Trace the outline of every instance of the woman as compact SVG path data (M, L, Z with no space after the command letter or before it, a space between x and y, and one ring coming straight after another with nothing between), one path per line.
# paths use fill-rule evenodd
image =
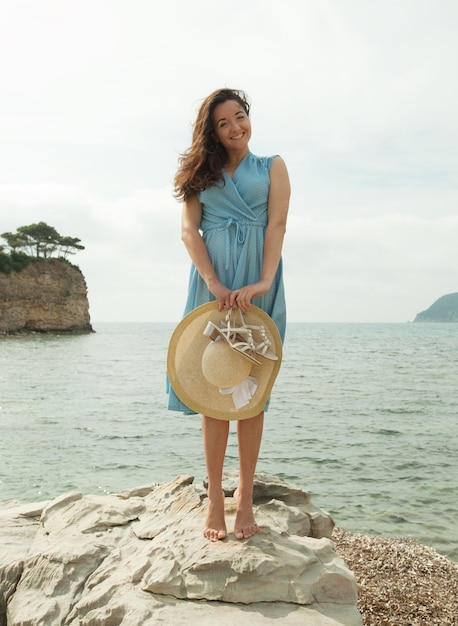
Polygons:
M281 253L289 204L290 188L286 166L280 157L257 157L250 152L251 126L247 98L243 92L231 89L220 89L208 96L201 105L194 127L191 147L181 158L175 181L176 196L183 200L182 237L192 262L185 315L201 304L217 299L219 310L239 307L245 313L252 303L260 307L275 321L283 341L286 324L286 317L282 273ZM227 536L224 512L224 494L222 488L222 475L230 422L205 415L201 418L208 483L208 508L204 534L212 542ZM237 507L234 534L239 539L250 537L259 530L253 515L253 481L262 437L264 412L257 416L237 422L240 480L236 493ZM191 413L169 389L169 409Z

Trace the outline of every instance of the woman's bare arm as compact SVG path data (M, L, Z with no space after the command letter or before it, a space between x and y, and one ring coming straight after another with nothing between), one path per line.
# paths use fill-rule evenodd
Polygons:
M229 289L219 281L214 268L212 264L204 241L199 230L202 216L202 207L196 195L183 203L182 218L182 239L192 261L200 275L207 285L208 289L215 297L218 301L220 311L226 304L228 308L231 293Z

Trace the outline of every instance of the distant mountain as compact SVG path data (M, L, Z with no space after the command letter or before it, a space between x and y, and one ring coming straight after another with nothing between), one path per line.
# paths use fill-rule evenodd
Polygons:
M417 314L413 322L458 322L458 293L450 293L452 294L444 295L437 300L426 310Z

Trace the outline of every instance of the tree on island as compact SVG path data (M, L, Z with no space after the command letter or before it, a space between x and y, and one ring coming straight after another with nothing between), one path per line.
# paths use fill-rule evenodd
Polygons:
M79 238L60 235L55 228L42 221L37 224L32 224L28 226L22 226L18 228L16 233L6 232L1 235L7 242L8 247L13 251L17 252L21 249L28 249L29 256L33 256L37 258L47 258L52 257L57 251L57 256L66 259L69 254L75 254L76 250L83 250L84 248Z
M43 222L19 227L15 233L7 232L0 235L5 240L9 249L9 254L4 253L4 246L0 246L0 271L8 273L12 270L20 271L33 259L47 259L54 256L66 260L69 254L75 254L77 250L85 250L79 238L60 235L55 228Z

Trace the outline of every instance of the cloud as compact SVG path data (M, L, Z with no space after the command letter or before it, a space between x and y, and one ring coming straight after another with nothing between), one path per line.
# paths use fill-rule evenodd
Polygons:
M405 215L369 216L362 218L317 221L292 212L289 222L284 251L285 280L290 321L328 322L347 321L408 321L442 295L456 290L456 268L458 264L458 216L448 216L440 218ZM190 263L180 238L180 207L171 197L171 190L134 190L131 195L113 200L83 194L74 188L46 185L18 190L0 187L0 201L3 205L14 198L13 212L4 225L4 230L14 230L18 226L42 220L54 225L60 233L80 237L87 249L71 259L81 267L88 283L92 320L97 321L177 321L183 310Z
M59 185L46 184L26 186L0 186L0 205L10 207L9 215L3 219L2 232L15 230L19 226L44 221L54 226L60 234L79 237L86 249L70 259L82 269L88 286L92 318L101 321L117 321L121 319L132 321L166 321L171 318L179 319L183 309L189 263L180 236L180 206L174 199L170 187L161 190L143 189L133 190L129 196L110 199L84 193L76 188Z
M189 145L191 125L201 98L215 88L226 85L245 88L252 100L253 153L282 155L288 165L293 190L284 257L290 319L298 321L405 321L445 292L456 291L456 239L458 106L457 2L428 0L321 2L254 0L239 8L203 0L166 2L83 0L78 2L3 0L2 11L9 18L0 21L0 133L0 232L43 219L63 234L80 237L86 249L74 258L87 278L93 320L178 320L184 305L189 262L180 238L180 209L170 193L179 153Z
M442 295L456 290L456 269L458 261L456 242L458 235L458 216L450 216L439 219L424 218L413 215L390 215L381 217L325 222L317 222L294 215L290 220L285 248L285 259L289 307L294 313L290 321L331 322L385 322L408 321Z

